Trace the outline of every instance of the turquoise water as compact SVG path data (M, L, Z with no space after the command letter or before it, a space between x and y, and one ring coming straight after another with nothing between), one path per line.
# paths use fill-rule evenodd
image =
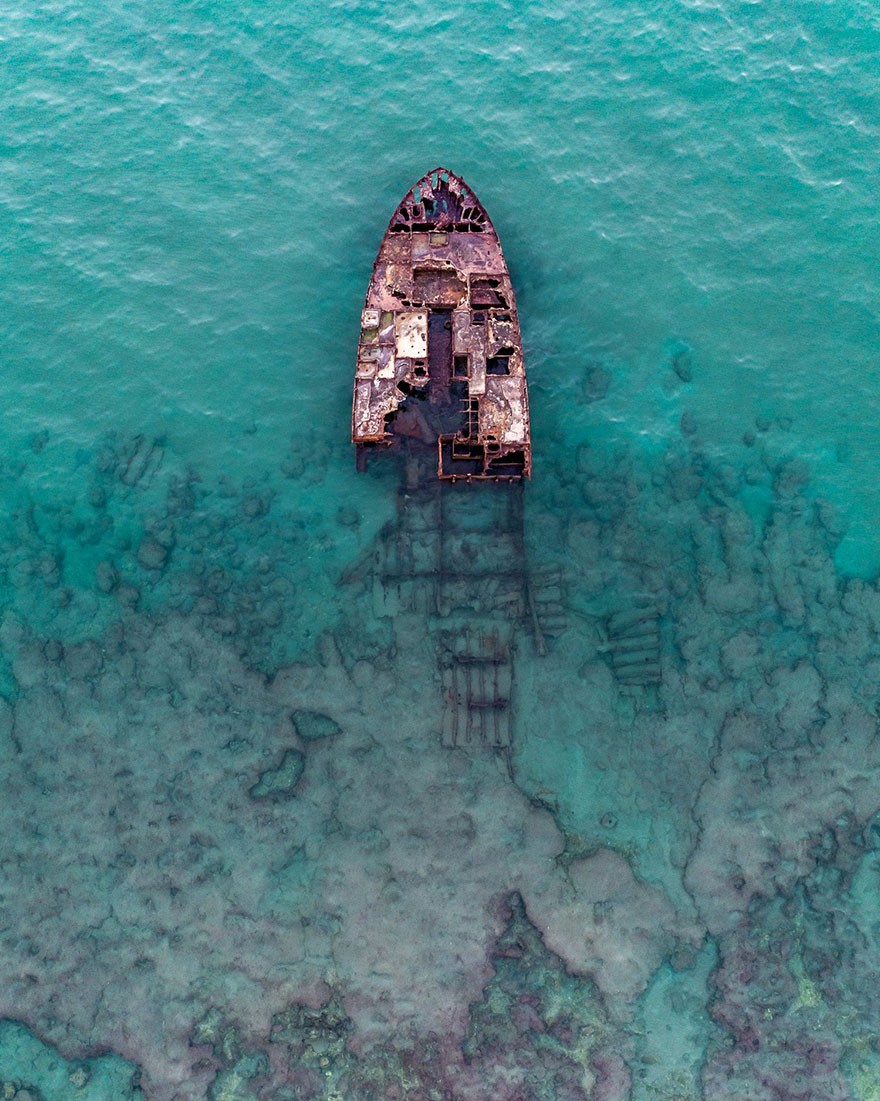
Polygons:
M880 11L876 3L321 4L107 3L0 4L0 196L3 515L0 519L0 745L5 763L0 858L0 1069L8 1097L289 1098L861 1098L877 1096L880 1062L868 976L879 966L876 852L880 608L877 221ZM439 622L377 602L370 565L383 525L399 523L393 463L356 476L347 431L359 311L380 237L394 206L418 177L441 162L466 178L498 227L517 292L530 382L535 473L524 504L530 572L559 582L565 622L542 655L517 623L510 758L445 750L439 736ZM632 691L621 683L616 623L641 608L660 635L661 686Z

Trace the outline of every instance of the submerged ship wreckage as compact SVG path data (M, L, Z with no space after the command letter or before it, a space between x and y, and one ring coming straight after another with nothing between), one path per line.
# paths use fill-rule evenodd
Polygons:
M436 642L443 697L442 738L448 746L510 751L514 647L518 627L530 625L539 655L567 626L561 570L538 574L528 569L523 526L523 485L531 474L530 420L522 343L513 288L498 236L485 209L463 179L439 167L419 180L396 208L379 248L362 313L353 396L352 435L359 470L366 470L369 455L398 454L406 471L398 495L398 515L347 578L370 576L377 616L423 615Z

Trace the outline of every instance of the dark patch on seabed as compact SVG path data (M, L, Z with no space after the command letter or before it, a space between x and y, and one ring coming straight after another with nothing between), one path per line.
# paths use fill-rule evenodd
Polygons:
M82 462L89 501L60 508L38 497L39 447L20 464L4 525L2 880L0 891L0 1075L9 1100L143 1096L160 1099L598 1099L640 1098L868 1099L880 1091L873 977L880 969L877 797L880 598L876 585L837 577L831 558L841 531L789 451L785 429L763 424L734 464L711 460L691 419L663 454L586 444L539 462L540 482L525 491L526 568L489 592L455 569L438 585L429 503L400 499L405 552L424 564L424 584L406 583L392 527L351 561L317 640L291 661L278 640L303 634L322 577L309 522L283 509L267 486L208 485L177 467L169 441L108 441ZM482 531L472 498L459 519L453 558L475 571L507 552ZM589 401L602 400L609 380L591 378Z

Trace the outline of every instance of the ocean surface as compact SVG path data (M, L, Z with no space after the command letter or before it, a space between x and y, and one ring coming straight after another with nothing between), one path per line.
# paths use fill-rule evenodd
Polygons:
M876 1100L880 1093L875 977L880 969L880 504L880 234L876 210L880 140L880 5L874 0L747 0L346 3L99 0L89 4L0 2L0 479L0 1084L7 1101L293 1101L297 1099L484 1101ZM474 607L471 627L509 630L509 751L443 746L443 678L456 656L458 621L390 596L378 562L391 537L409 539L393 460L356 475L349 437L351 387L362 300L386 221L409 187L439 164L465 177L498 228L517 294L530 389L535 474L524 495L526 566L537 610L554 608L541 646L526 616ZM659 681L632 685L624 656L647 636ZM470 552L491 558L477 531Z

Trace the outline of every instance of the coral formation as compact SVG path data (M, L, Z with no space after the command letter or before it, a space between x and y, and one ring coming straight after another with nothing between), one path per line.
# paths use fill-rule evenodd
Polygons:
M295 749L288 749L284 753L278 766L262 772L257 783L248 790L253 799L275 798L289 796L293 793L296 786L303 773L305 766L305 759L303 754Z
M876 971L877 718L880 597L873 583L841 579L832 560L840 528L786 448L785 428L757 425L737 464L712 459L691 420L661 454L570 440L575 465L562 463L526 503L530 564L566 606L542 658L521 631L512 663L512 744L505 752L444 747L439 712L438 637L423 611L376 601L370 554L376 527L337 508L325 529L281 503L272 485L209 485L178 467L170 440L107 440L84 465L89 502L66 510L42 503L23 464L7 525L0 737L5 758L0 953L0 1015L26 1023L2 1026L0 1065L14 1099L102 1095L101 1057L129 1076L119 1090L159 1100L325 1098L574 1099L869 1097L877 1068L869 975ZM55 1047L66 1085L25 1070L15 1054L28 1035ZM336 566L295 550L340 540ZM671 372L683 383L692 368L689 349L670 352ZM601 403L614 381L595 373L583 399ZM620 675L649 645L650 677ZM342 599L331 600L345 559L354 560ZM291 465L285 476L304 487L315 472ZM381 475L366 490L383 496Z

